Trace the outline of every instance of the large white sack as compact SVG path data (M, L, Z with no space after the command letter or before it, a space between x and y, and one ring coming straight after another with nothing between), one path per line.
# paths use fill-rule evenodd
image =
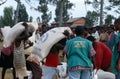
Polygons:
M17 36L25 30L25 28L22 24L22 22L18 23L11 28L5 37L4 41L4 45L2 46L6 47L9 47L13 41L14 41Z
M98 79L97 70L95 68L92 72L92 74L90 78L91 79Z
M35 32L34 32L31 37L28 38L30 41L34 43L35 41Z
M113 73L101 70L102 69L96 70L97 69L93 70L92 75L90 79L115 79L115 75ZM97 72L96 73L96 71L97 71Z
M34 26L35 30L35 32L31 35L33 36L29 37L29 40L34 43L36 39L36 34L35 33L38 28L38 23L36 22L28 22L28 24L32 24Z
M98 79L115 79L115 75L113 73L101 70L100 68L97 73Z
M34 27L36 31L38 28L38 23L36 22L27 22L27 24L32 24Z
M7 47L8 47L12 44L16 37L20 35L25 29L24 25L21 24L24 22L20 22L18 23L11 28L5 37L4 41L4 45L2 46ZM33 25L32 24L28 24L28 28L29 32L33 33L35 29Z
M58 73L60 77L61 78L63 78L67 77L67 63L65 62L61 62L62 65L58 65L57 67Z
M47 56L49 52L53 45L62 39L65 38L65 35L62 33L66 30L68 30L71 34L72 32L69 27L57 27L52 29L51 29L42 35L39 40L36 40L38 41L34 44L33 49L31 55L31 57L33 57L37 59L39 60L37 61L40 61Z
M11 28L9 27L11 26L6 26L3 28L1 28L1 31L4 37L6 37L7 34Z

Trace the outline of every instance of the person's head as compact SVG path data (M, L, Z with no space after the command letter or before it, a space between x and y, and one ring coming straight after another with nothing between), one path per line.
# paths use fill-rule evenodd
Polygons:
M92 33L95 33L96 32L96 28L94 26L92 29Z
M43 24L42 27L41 31L42 29L42 34L43 34L48 30L47 25Z
M63 50L64 46L62 44L58 43L57 43L53 45L50 51L50 53L55 54L59 54L59 51L62 50Z
M115 20L114 23L114 27L116 31L119 30L120 30L120 18L119 18Z
M107 33L110 34L114 31L113 30L111 27L108 27L108 29Z
M95 37L91 36L88 36L87 39L94 43L96 41Z
M34 26L32 24L28 24L28 30L31 37L32 35L35 30Z
M85 29L84 26L76 26L75 31L76 36L83 36L84 34Z

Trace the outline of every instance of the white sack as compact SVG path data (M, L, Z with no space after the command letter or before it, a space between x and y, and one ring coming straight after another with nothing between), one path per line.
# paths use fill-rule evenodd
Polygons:
M61 79L62 78L67 77L67 63L66 62L62 62L61 61L62 65L58 65L57 67L58 73Z
M11 26L6 26L3 28L1 28L1 31L4 37L5 37L11 28L9 27Z
M115 79L115 75L113 73L101 70L100 68L97 73L98 79Z
M69 27L56 27L58 28L54 28L48 31L41 36L40 39L39 38L35 44L34 43L33 49L31 54L31 58L32 57L39 59L37 60L40 61L47 56L49 52L53 45L62 39L65 38L65 35L62 33L66 30L68 30L71 34L72 32Z
M95 68L93 71L90 79L98 79L97 70Z
M5 37L4 41L4 45L2 46L6 47L9 47L13 41L14 41L17 36L25 30L25 28L22 24L22 22L18 23L11 28Z
M36 22L27 22L27 24L32 24L34 27L36 31L38 28L38 23Z
M114 74L110 72L104 71L100 69L96 72L96 68L92 73L91 79L115 79L115 75Z
M13 42L16 38L18 36L22 33L25 29L24 25L21 24L24 22L20 22L18 23L11 28L5 37L4 41L4 45L2 46L7 47L9 47ZM32 33L36 30L35 29L33 25L32 24L28 24L28 31Z

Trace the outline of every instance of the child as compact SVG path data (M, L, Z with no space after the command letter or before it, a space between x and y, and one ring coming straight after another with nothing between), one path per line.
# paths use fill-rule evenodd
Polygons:
M63 46L61 44L57 43L51 48L50 52L46 58L46 60L44 64L42 70L43 68L43 75L44 79L52 79L55 73L56 73L56 69L59 63L59 54L60 50L63 50Z

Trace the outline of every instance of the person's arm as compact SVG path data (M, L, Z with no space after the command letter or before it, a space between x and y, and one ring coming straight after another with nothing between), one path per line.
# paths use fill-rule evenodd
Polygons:
M33 46L33 42L32 42L29 40L26 41L24 47L25 45L24 49L26 49L32 46Z
M92 61L93 65L94 70L95 68L95 61L96 63L95 56L96 52L93 47L92 47L90 51L90 57Z
M63 50L64 62L67 62L67 47L65 46Z

